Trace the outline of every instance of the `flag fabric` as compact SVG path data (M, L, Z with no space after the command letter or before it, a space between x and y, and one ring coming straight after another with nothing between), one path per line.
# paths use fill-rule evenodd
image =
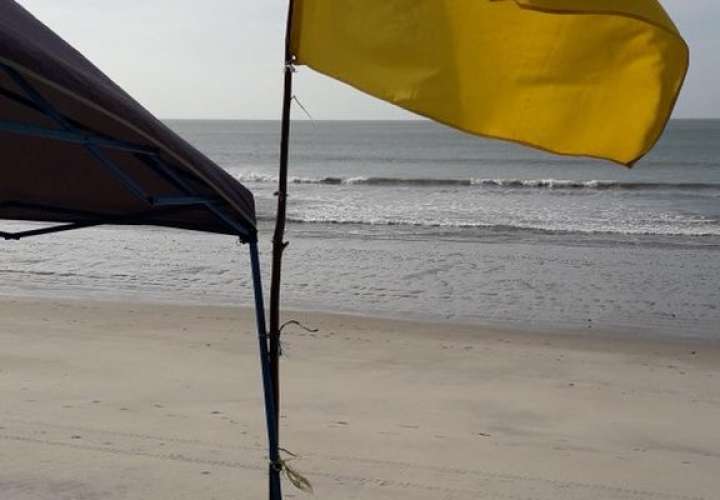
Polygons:
M608 159L629 166L646 154L660 137L674 106L688 68L689 49L669 16L657 0L294 0L290 48L297 64L306 65L369 94L413 112L473 134L518 142L559 154L578 155Z

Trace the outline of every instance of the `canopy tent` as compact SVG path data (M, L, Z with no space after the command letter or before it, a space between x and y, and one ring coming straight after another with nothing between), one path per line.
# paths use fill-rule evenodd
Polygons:
M5 167L0 188L0 217L14 219L92 223L152 224L243 236L244 241L249 241L255 231L254 199L249 191L165 126L78 52L12 0L3 0L0 5L0 146Z
M266 410L272 490L279 492L279 461L269 365L268 349L260 274L253 195L232 177L160 122L77 51L12 0L0 0L0 183L0 218L54 223L17 232L0 231L0 237L10 240L104 224L153 225L232 235L249 245L255 295L258 335Z

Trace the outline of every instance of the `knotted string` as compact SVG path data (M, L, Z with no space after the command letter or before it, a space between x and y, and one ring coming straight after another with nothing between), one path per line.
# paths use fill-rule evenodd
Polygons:
M310 481L295 469L289 465L289 462L299 457L297 455L283 448L280 448L281 451L291 456L291 458L286 459L278 458L278 461L270 464L274 469L284 475L287 480L297 489L306 493L314 494L314 490Z

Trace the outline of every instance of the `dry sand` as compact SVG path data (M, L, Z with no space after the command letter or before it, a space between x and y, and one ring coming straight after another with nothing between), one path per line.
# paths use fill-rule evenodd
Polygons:
M712 346L489 331L474 327L425 324L313 313L289 314L321 330L316 335L295 329L286 335L283 371L282 445L303 456L293 463L309 477L320 499L663 499L720 499L720 349ZM256 499L265 497L265 440L253 314L248 309L141 304L92 303L3 298L0 307L0 500L127 499ZM306 496L286 486L287 499Z

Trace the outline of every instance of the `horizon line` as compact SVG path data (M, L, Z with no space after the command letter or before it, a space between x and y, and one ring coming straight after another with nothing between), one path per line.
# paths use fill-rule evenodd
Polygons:
M434 120L421 117L416 118L364 118L360 119L340 118L325 118L321 119L293 118L292 122L306 122L310 123L315 122L431 122L444 125ZM189 118L185 117L181 118L175 117L158 118L162 121L244 121L267 122L280 122L281 118L222 118L200 117ZM688 121L694 120L701 121L720 120L720 116L715 117L672 117L669 121L683 120Z

